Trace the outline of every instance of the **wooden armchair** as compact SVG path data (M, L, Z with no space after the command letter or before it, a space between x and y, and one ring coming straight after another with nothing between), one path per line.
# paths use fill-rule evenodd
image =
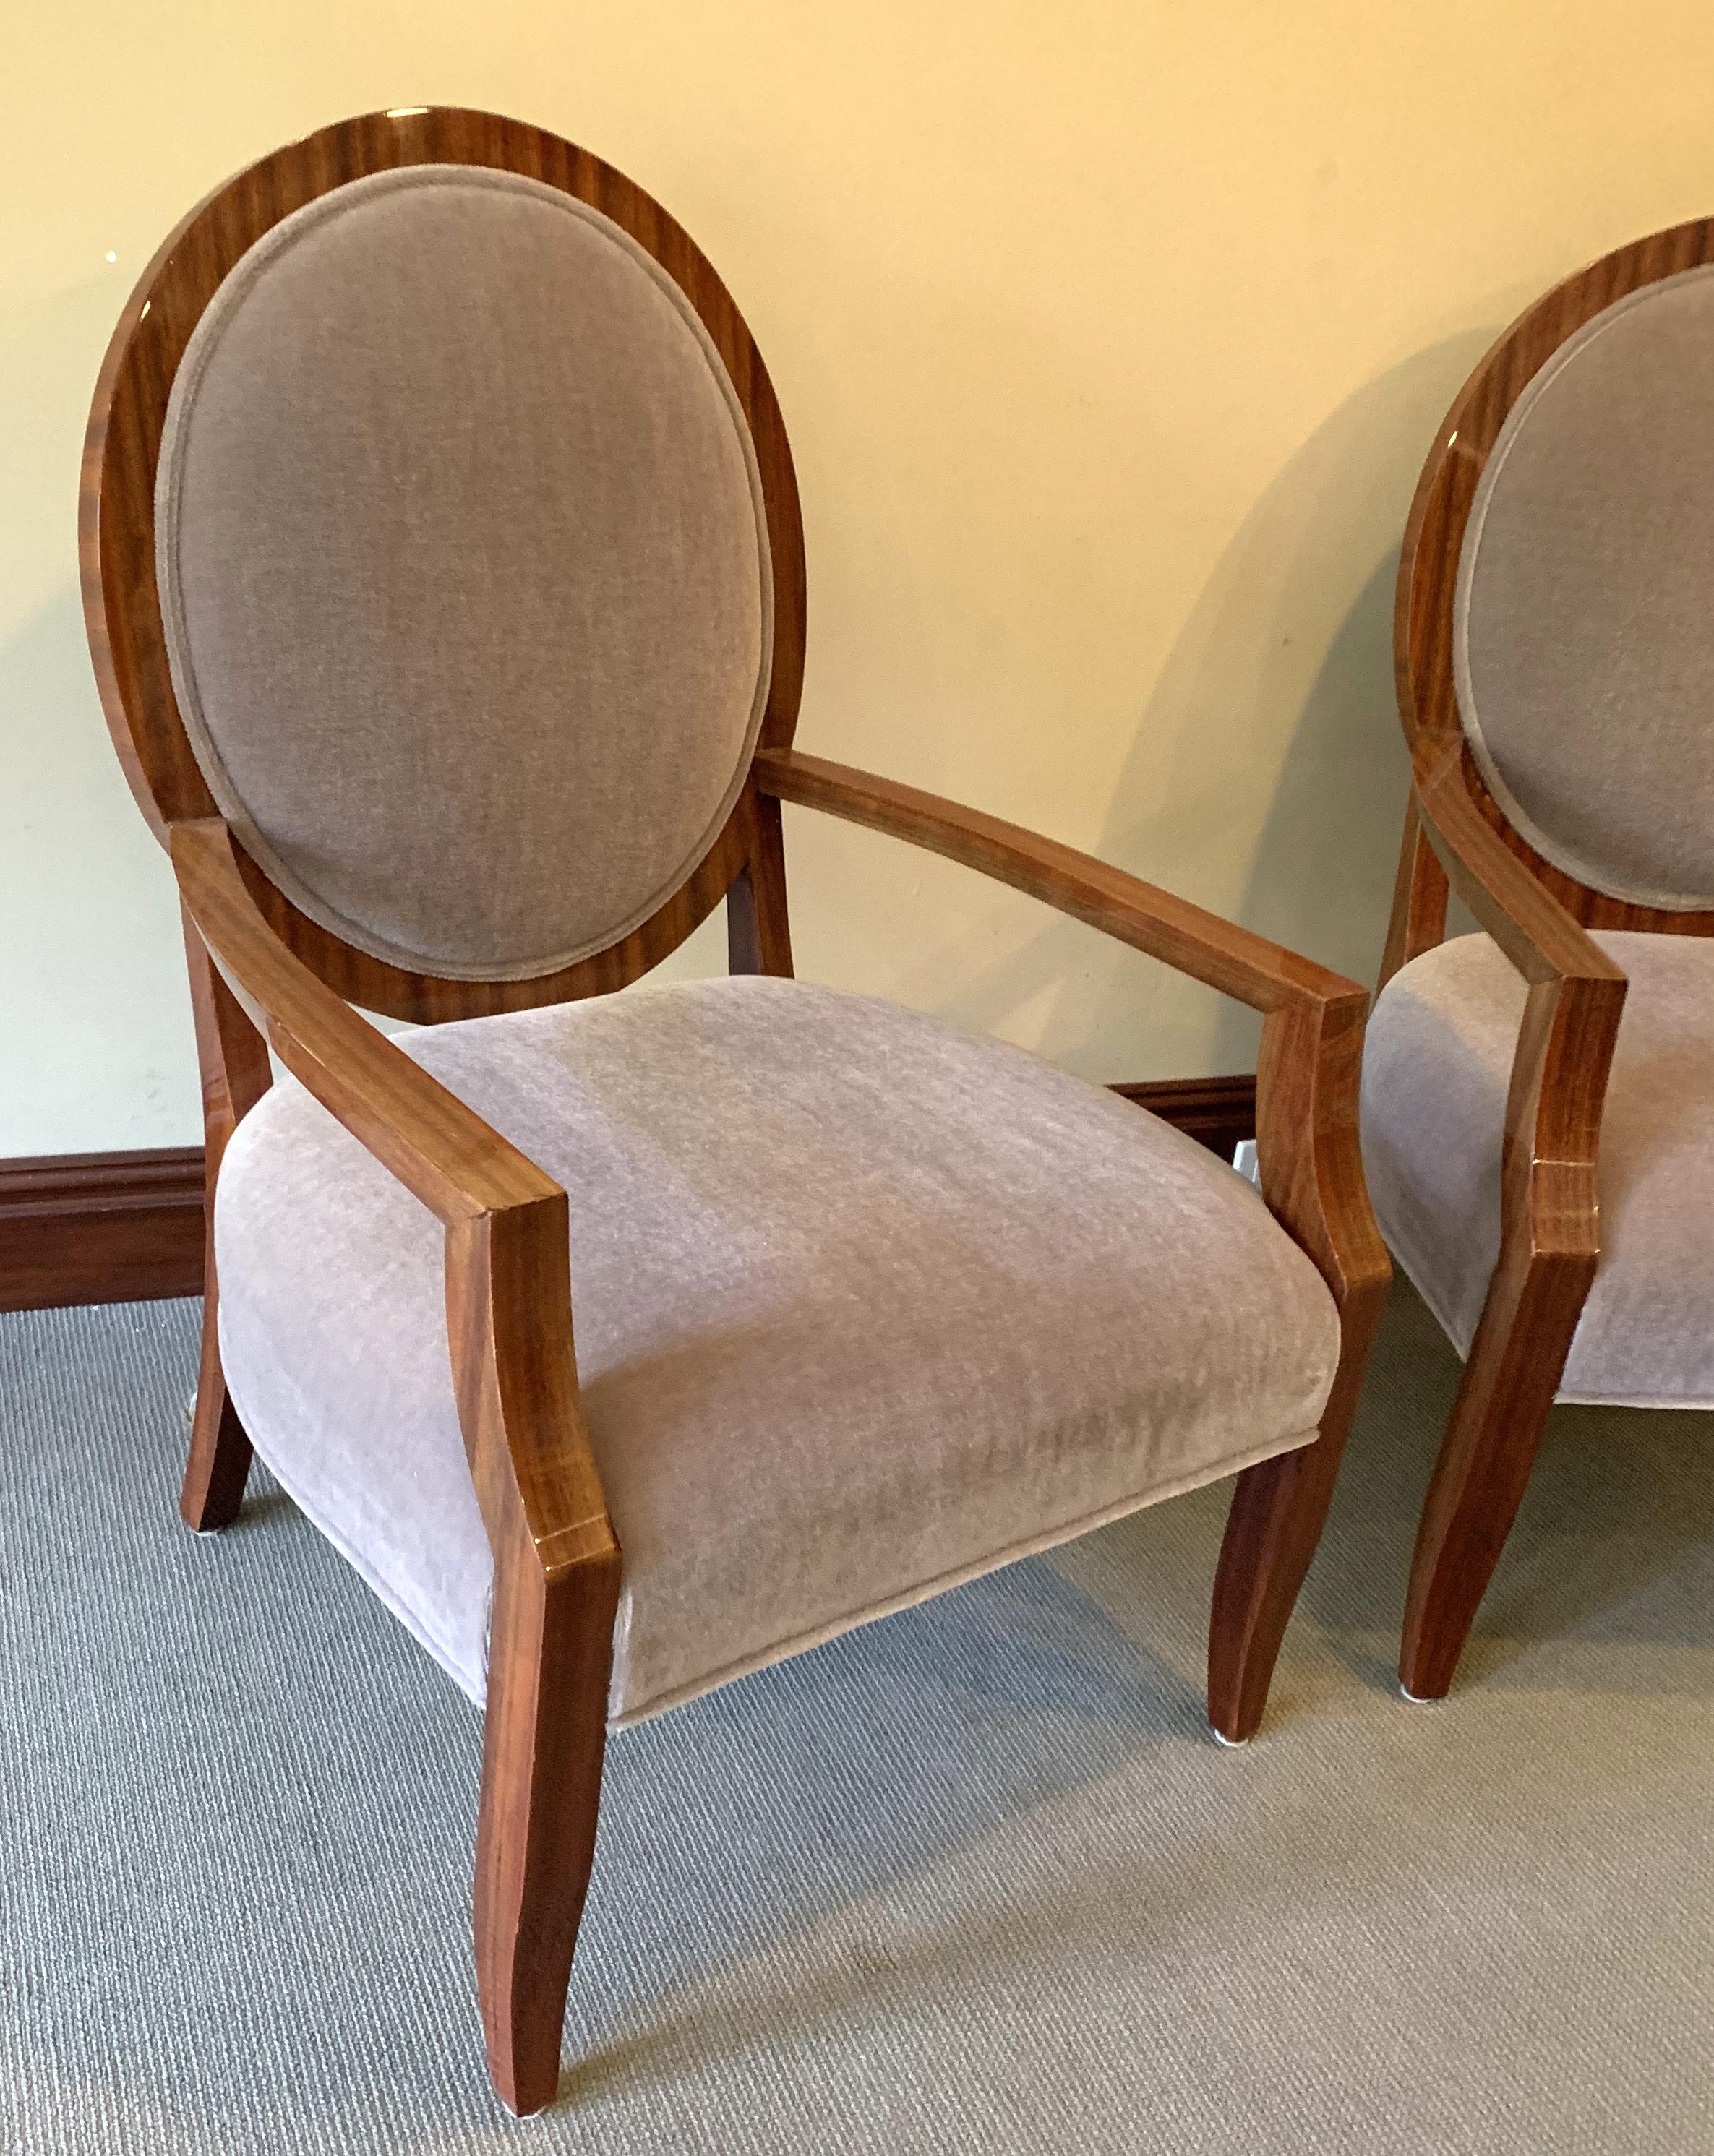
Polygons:
M1398 701L1414 767L1395 903L1362 1089L1364 1153L1377 1212L1392 1249L1466 1361L1461 1385L1424 1506L1411 1577L1399 1674L1409 1696L1444 1697L1526 1487L1552 1401L1688 1407L1714 1405L1714 221L1702 220L1627 245L1568 279L1524 313L1482 361L1446 417L1418 485L1401 562L1395 631ZM1445 942L1449 880L1487 933Z
M569 1967L592 1855L606 1732L1162 1496L1237 1474L1210 1624L1209 1714L1234 1743L1258 1725L1282 1631L1321 1527L1388 1270L1360 1175L1355 1114L1365 994L1352 983L1071 849L792 750L805 639L800 513L782 418L756 346L710 264L656 203L562 140L493 116L438 110L359 118L276 152L216 192L167 240L121 316L96 393L82 489L87 623L113 737L181 887L205 1093L210 1214L202 1377L182 1509L203 1530L238 1512L254 1442L285 1488L486 1713L475 1906L479 1990L495 2087L521 2112L553 2098ZM1263 1197L1193 1142L1104 1091L904 1010L793 980L780 803L790 799L896 834L1003 880L1265 1012L1258 1108ZM724 899L733 978L616 998ZM393 1040L352 1006L423 1023Z

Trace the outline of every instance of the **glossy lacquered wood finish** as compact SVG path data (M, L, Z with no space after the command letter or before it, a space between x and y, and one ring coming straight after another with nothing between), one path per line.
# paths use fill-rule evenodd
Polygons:
M756 775L763 790L933 850L1005 882L1266 1014L1256 1091L1256 1125L1262 1193L1277 1218L1318 1266L1340 1309L1342 1353L1332 1394L1313 1445L1248 1470L1239 1478L1216 1580L1209 1643L1209 1713L1215 1730L1230 1743L1244 1742L1260 1723L1285 1626L1319 1537L1391 1270L1368 1204L1358 1144L1358 1078L1367 995L1356 983L1080 851L939 797L798 752L759 755Z
M790 974L781 798L808 801L940 848L1249 1001L1267 1014L1259 1116L1265 1196L1332 1284L1345 1326L1345 1362L1316 1445L1241 1478L1216 1594L1209 1712L1224 1734L1241 1738L1260 1717L1281 1630L1319 1528L1386 1269L1357 1170L1353 1070L1366 998L1353 984L1089 858L978 814L790 752L803 669L803 540L789 451L767 374L730 296L680 228L624 177L560 139L486 114L432 110L369 116L325 130L254 165L190 214L149 267L121 320L103 368L86 444L80 514L86 620L108 722L140 803L169 848L192 934L192 968L208 1106L211 1178L232 1130L267 1081L264 1044L445 1227L449 1342L462 1429L496 1571L476 1889L477 1970L490 2064L500 2094L516 2111L537 2109L554 2094L566 1987L596 1829L619 1554L584 1430L573 1348L566 1194L351 1007L431 1023L541 1004L622 986L657 963L725 896L733 971ZM603 209L653 254L689 295L722 355L757 441L772 557L776 622L771 693L755 767L710 855L635 935L553 978L521 983L455 982L384 965L303 917L232 839L196 767L173 695L155 583L153 495L162 429L175 367L226 271L278 220L343 181L414 161L495 165L539 178ZM249 1452L220 1375L211 1263L203 1389L184 1509L195 1525L215 1525L236 1507Z
M84 450L80 528L85 621L109 728L142 812L156 831L217 813L183 728L171 679L155 577L154 491L162 427L175 369L203 311L228 271L276 223L332 187L367 174L408 164L446 162L505 168L554 186L603 212L654 257L686 293L720 352L752 432L761 475L774 581L773 670L761 738L767 746L790 746L801 696L805 634L803 545L796 483L783 419L764 363L736 306L706 257L664 208L622 174L559 136L490 114L436 108L395 115L376 113L324 129L263 159L218 188L182 222L143 273L114 331L98 383ZM617 945L557 974L530 981L472 983L403 970L364 953L305 917L257 873L256 893L280 937L328 984L361 1007L423 1023L552 1004L622 986L660 962L722 897L748 859L753 803L742 801L707 860L650 920Z
M1441 425L1419 480L1404 537L1395 613L1395 668L1400 715L1413 756L1413 786L1381 983L1444 937L1449 882L1529 984L1508 1096L1502 1157L1501 1251L1428 1496L1413 1562L1400 1665L1401 1685L1416 1698L1445 1696L1522 1498L1600 1252L1597 1163L1603 1103L1624 993L1624 977L1585 932L1590 929L1714 935L1714 911L1670 912L1617 899L1583 885L1543 860L1506 820L1465 747L1453 682L1454 597L1465 531L1485 464L1518 396L1557 347L1614 301L1659 280L1714 259L1714 218L1679 225L1621 249L1568 278L1523 314L1478 365Z

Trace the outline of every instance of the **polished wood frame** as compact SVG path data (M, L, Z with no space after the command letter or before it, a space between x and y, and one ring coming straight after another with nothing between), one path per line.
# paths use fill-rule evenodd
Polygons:
M1625 977L1586 932L1591 928L1714 935L1714 911L1668 911L1614 898L1579 882L1538 855L1487 789L1465 742L1453 684L1454 598L1464 532L1483 469L1513 405L1547 359L1592 318L1624 295L1714 259L1714 218L1666 229L1618 249L1568 278L1517 318L1480 362L1443 421L1420 477L1405 531L1395 615L1395 670L1399 711L1412 756L1413 780L1381 982L1444 938L1450 886L1527 983L1527 998L1509 1087L1503 1139L1501 1250L1426 1499L1413 1561L1400 1661L1401 1686L1414 1698L1444 1697L1521 1501L1600 1253L1597 1163L1602 1107L1626 988Z
M791 973L781 802L791 800L882 829L968 863L1265 1012L1256 1111L1264 1196L1333 1290L1344 1328L1341 1364L1316 1441L1239 1476L1214 1592L1209 1711L1221 1734L1241 1742L1259 1723L1282 1631L1320 1532L1388 1270L1361 1179L1356 1089L1367 995L1356 984L1081 854L949 803L792 752L805 639L803 536L789 449L767 372L731 297L681 228L632 182L558 137L487 114L435 110L367 116L326 129L251 166L191 213L148 267L121 318L100 377L87 439L80 511L86 623L109 725L141 807L170 851L183 904L204 1093L210 1189L230 1132L269 1084L268 1048L444 1224L449 1337L464 1438L497 1571L475 1906L477 1971L490 2065L500 2096L521 2113L551 2102L557 2087L564 1999L595 1832L619 1553L584 1428L573 1351L566 1193L356 1013L354 1004L428 1023L560 1001L623 986L663 957L723 897L733 972ZM679 891L624 941L547 979L472 983L413 973L376 960L300 914L245 854L217 812L188 745L168 670L155 581L153 482L172 373L201 313L225 273L280 218L341 182L393 166L437 161L497 166L541 178L611 215L675 277L711 330L756 437L777 589L772 685L757 755L730 822ZM212 1235L208 1247L203 1371L182 1509L199 1530L229 1522L241 1501L250 1448L220 1373Z

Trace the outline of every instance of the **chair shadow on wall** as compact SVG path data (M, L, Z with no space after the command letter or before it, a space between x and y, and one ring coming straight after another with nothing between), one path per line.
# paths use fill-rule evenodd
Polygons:
M1379 965L1409 770L1395 713L1392 660L1393 595L1402 531L1424 448L1456 391L1492 340L1482 328L1444 340L1399 362L1352 395L1301 446L1262 494L1209 578L1147 702L1094 852L1141 875L1217 906L1216 890L1243 890L1232 909L1244 925L1369 984ZM1103 953L1064 990L1053 1016L1053 1038L1092 1044L1137 983L1126 953ZM1222 998L1204 1070L1253 1069L1260 1027L1255 1014ZM1255 772L1270 767L1278 774L1257 828Z
M1379 963L1408 779L1408 763L1394 711L1391 651L1393 588L1403 527L1424 448L1455 392L1492 339L1481 329L1444 340L1399 363L1352 395L1296 451L1261 495L1211 572L1137 718L1134 741L1100 830L1085 844L1103 860L1203 904L1368 983ZM1205 993L1113 943L1044 920L993 959L986 939L917 955L896 993L921 1001L949 968L959 976L958 1022L1002 1029L1014 1011L1039 999L1056 1060L1117 1080L1253 1069L1258 1021L1223 998L1195 1070L1137 1067L1132 1019L1168 996L1182 1016ZM1260 803L1257 772L1277 771L1270 800Z

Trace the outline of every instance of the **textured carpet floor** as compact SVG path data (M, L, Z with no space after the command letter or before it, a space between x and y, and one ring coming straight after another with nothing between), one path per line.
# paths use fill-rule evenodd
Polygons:
M515 2150L868 2152L1384 2152L1386 2156L1714 2151L1714 1417L1562 1409L1452 1705L1406 1707L1389 1684L1404 1560L1455 1365L1418 1303L1396 1296L1330 1529L1287 1644L1264 1738L1235 1754L1208 1738L1199 1707L1203 1625L1224 1490L1163 1507L730 1688L615 1742L556 2110L521 2127L497 2112L484 2083L470 1968L468 1876L480 1740L475 1715L284 1500L261 1484L236 1529L198 1543L175 1522L196 1306L161 1304L0 1319L0 2156L281 2156Z

